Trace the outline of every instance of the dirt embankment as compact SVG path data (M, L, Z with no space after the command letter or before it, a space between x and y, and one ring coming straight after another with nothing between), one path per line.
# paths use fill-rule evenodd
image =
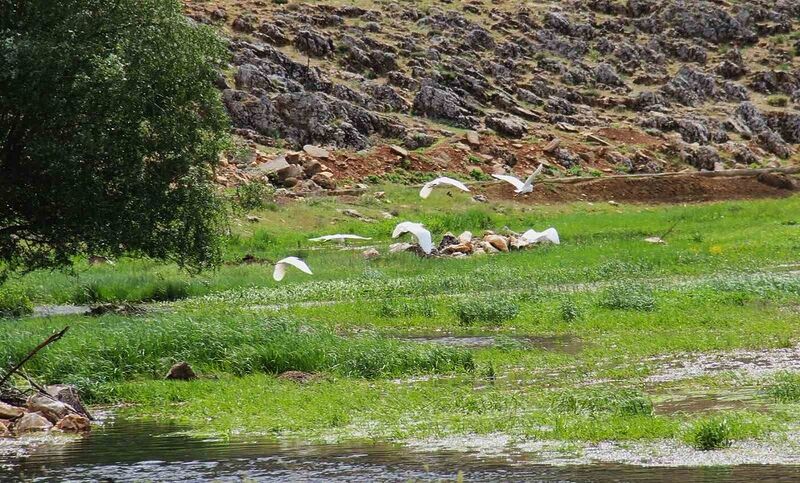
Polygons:
M512 187L506 183L485 185L478 190L490 199L514 199L530 203L552 203L576 201L607 201L653 203L674 203L745 199L773 198L790 196L798 191L775 187L760 180L755 176L719 177L710 177L693 174L683 176L638 178L611 177L572 183L555 183L541 182L532 194L515 197Z

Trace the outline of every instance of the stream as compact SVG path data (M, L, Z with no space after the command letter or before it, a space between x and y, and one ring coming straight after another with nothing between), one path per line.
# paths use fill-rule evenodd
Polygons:
M542 481L680 481L684 483L718 481L796 481L800 467L757 465L698 467L650 467L610 463L567 465L544 465L527 461L521 456L485 457L462 451L418 451L394 445L302 445L244 440L203 440L182 435L182 426L116 418L108 420L89 435L75 438L66 443L45 437L22 455L0 457L0 481L347 481L439 481L444 480L485 481L509 480Z

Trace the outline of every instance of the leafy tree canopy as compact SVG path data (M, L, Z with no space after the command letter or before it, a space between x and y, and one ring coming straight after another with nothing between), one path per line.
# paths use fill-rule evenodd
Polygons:
M173 260L188 268L202 268L218 262L223 215L211 181L213 167L227 142L228 120L213 83L228 54L224 44L209 28L195 24L182 15L180 4L174 0L0 0L0 267L2 271L67 266L76 254L119 255L123 253Z

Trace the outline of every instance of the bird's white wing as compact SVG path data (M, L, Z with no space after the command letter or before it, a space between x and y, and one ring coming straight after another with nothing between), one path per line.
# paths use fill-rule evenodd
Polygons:
M436 182L436 185L443 184L447 184L455 187L463 191L468 192L470 191L468 187L463 183L455 179L447 177L441 177L434 180L433 182Z
M513 176L504 175L492 174L492 177L509 183L513 185L516 189L520 190L524 188L524 183L515 177Z
M273 277L276 281L280 281L284 278L287 266L290 265L312 276L313 274L307 264L302 260L296 257L287 257L277 262L273 273Z
M426 254L430 254L433 247L431 233L420 225L415 225L410 227L411 228L407 231L415 237L418 243L422 249Z
M542 232L542 239L550 242L557 245L560 244L560 238L558 233L555 228L552 227L547 229Z
M371 238L350 234L336 234L332 235L321 236L314 238L310 238L309 241L313 241L317 242L321 241L338 240L350 239L359 240L371 240Z
M284 278L286 270L286 264L282 263L276 263L273 273L273 277L275 281L280 281Z
M423 186L419 193L420 197L424 199L427 199L436 185L435 180L430 182L429 182L424 185Z
M540 163L538 167L526 180L524 184L524 188L532 187L534 181L542 171L544 165Z
M532 229L527 231L523 233L522 237L531 243L535 243L548 242L555 244L560 244L560 239L558 233L555 228L550 227L542 232L538 232Z
M418 223L412 222L400 222L394 229L392 234L392 238L396 238L403 234L403 233L410 232L412 228L416 226L421 227L422 225Z

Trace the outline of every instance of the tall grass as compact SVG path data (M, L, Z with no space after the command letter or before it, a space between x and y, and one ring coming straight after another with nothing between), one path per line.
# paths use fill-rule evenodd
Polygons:
M453 304L452 309L458 319L460 324L464 326L469 326L475 324L482 324L497 325L515 318L520 313L520 305L512 298L500 295L494 296L482 296L475 298L460 300Z
M62 340L43 351L26 365L29 373L47 383L72 383L84 390L90 399L102 400L103 384L137 378L161 378L173 362L186 361L202 372L222 371L238 375L256 372L279 373L288 370L315 372L324 371L347 376L373 378L415 373L472 370L475 364L470 353L463 350L432 345L411 343L373 336L348 338L338 336L329 330L307 326L281 318L264 319L256 316L218 312L213 314L196 316L164 315L157 318L123 318L113 316L77 321ZM0 326L0 362L7 365L19 360L58 326L53 322L32 321L11 326Z
M562 413L570 413L592 415L603 413L630 416L649 416L653 414L653 404L648 396L636 390L624 389L615 390L611 389L585 389L583 390L572 390L564 391L555 395L551 406L554 411Z

